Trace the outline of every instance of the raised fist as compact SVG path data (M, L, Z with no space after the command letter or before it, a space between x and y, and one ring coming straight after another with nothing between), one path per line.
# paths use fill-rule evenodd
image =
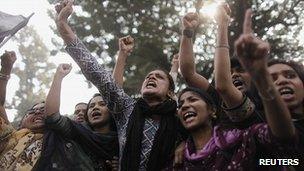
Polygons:
M217 8L216 14L215 15L215 19L217 23L217 24L228 23L230 22L230 18L231 10L228 4L226 3L221 3Z
M69 74L72 68L72 65L71 64L67 64L63 63L65 64L61 64L57 67L56 74L58 76L61 78L63 78L68 74Z
M134 45L134 40L129 34L128 36L120 38L119 41L119 50L126 54L131 55L129 54L133 51Z
M190 12L192 13L188 13L183 17L182 21L183 25L183 29L193 29L193 30L197 28L199 24L199 18L198 13L196 13Z
M59 4L55 6L55 9L57 13L56 21L62 21L66 22L69 16L72 14L73 10L73 0L65 0L63 1Z
M14 51L5 51L5 52L1 57L1 65L2 69L6 70L8 72L10 72L5 74L10 74L12 68L14 63L16 60L16 55Z

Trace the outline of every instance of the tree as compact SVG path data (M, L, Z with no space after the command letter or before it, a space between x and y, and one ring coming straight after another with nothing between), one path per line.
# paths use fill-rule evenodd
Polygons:
M112 67L115 61L114 57L118 48L117 42L118 38L130 34L135 38L136 43L135 48L132 54L128 59L125 73L126 81L124 84L124 88L128 93L134 95L139 93L138 89L146 73L156 66L161 68L165 68L169 70L171 56L178 51L180 32L180 19L190 7L199 13L203 6L214 1L192 0L168 0L164 1L158 0L104 0L102 1L90 0L78 2L78 9L83 12L77 13L71 17L70 22L77 34L84 42L91 52L100 57L105 65ZM233 20L230 27L230 35L229 39L231 57L233 53L233 43L238 37L242 31L242 26L244 14L247 8L252 7L255 12L254 19L255 31L258 36L265 38L269 41L272 46L272 57L286 58L287 53L294 57L299 57L303 52L303 48L299 47L297 36L302 28L299 24L299 16L303 16L303 0L287 1L280 2L277 0L271 0L267 1L257 0L246 1L242 0L232 0L228 2L232 10L232 16ZM196 30L195 43L195 48L198 70L198 72L208 78L212 78L213 68L213 62L212 58L214 54L215 40L215 26L210 18L202 18L203 21L200 27Z
M33 27L25 27L22 31L18 33L15 39L16 43L17 41L18 50L21 55L16 57L22 59L22 63L14 68L13 73L17 75L19 79L19 88L16 92L12 102L11 107L17 110L17 116L15 117L15 121L19 121L24 115L28 109L29 109L36 103L44 100L46 96L45 91L50 85L51 79L52 81L52 76L49 71L55 68L54 64L48 62L48 57L49 51L45 45L42 40L36 32Z

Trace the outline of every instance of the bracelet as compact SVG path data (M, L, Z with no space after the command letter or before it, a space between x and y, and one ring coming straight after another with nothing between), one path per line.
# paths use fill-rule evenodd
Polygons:
M227 48L229 50L230 49L229 45L217 45L216 48Z
M190 29L184 29L182 33L184 35L188 38L192 38L194 34L194 31Z
M5 80L9 80L10 76L11 75L7 75L0 73L0 79Z

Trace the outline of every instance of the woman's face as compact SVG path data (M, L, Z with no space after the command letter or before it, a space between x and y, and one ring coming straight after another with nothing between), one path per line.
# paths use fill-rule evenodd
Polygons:
M87 113L88 117L88 121L92 127L98 126L102 126L106 125L110 123L110 116L108 108L106 104L101 96L97 96L93 98L92 99L88 105L88 111Z
M187 130L192 131L202 127L203 126L209 123L210 123L210 115L211 111L208 109L208 105L207 104L199 95L194 92L190 91L187 91L180 96L178 104L179 104L178 115L178 116L181 121L183 125Z
M31 131L38 132L42 130L43 130L45 123L44 125L45 117L45 103L40 103L36 105L31 109L30 110L29 109L27 113L21 122L21 127L23 128L27 128L31 130Z
M81 123L85 122L85 116L84 118L87 108L87 104L83 103L81 103L75 106L74 116L74 120L79 123Z
M169 86L170 82L168 77L165 72L164 72L160 70L154 70L147 75L142 85L141 92L143 98L148 97L156 97L162 100L166 99L168 94L169 94Z
M303 105L304 95L304 89L302 80L300 79L298 75L293 68L288 65L284 64L275 64L268 67L268 70L272 77L276 88L280 94L282 98L287 105L289 109L291 109L304 106Z

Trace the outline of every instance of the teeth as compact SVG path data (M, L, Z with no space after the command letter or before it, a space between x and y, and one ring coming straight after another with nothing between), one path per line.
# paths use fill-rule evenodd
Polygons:
M187 120L188 118L196 116L196 113L192 112L186 112L188 113L184 114L183 118L185 119L183 120Z
M234 80L233 83L236 87L242 85L243 84L242 81L238 80Z
M279 91L281 95L286 94L293 94L293 90L289 88L283 88L279 90Z
M152 81L149 81L147 84L147 86L151 86L156 87L156 83Z

